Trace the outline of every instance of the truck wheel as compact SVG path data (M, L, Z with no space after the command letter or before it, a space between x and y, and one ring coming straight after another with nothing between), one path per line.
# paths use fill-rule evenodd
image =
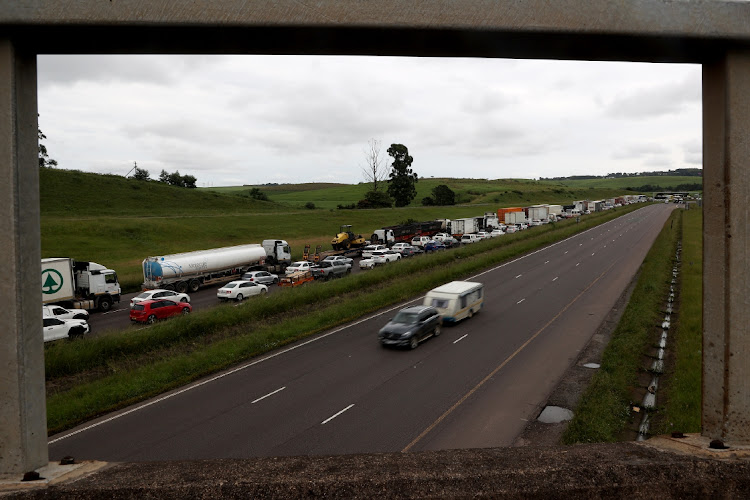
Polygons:
M198 291L200 287L200 281L196 279L192 279L189 283L189 288L191 293L194 293Z
M100 311L104 312L108 312L112 307L112 303L113 303L112 299L109 297L104 297L100 300L99 305L99 307Z
M173 291L175 290L175 286L172 284L168 284L164 286L164 289L168 290Z
M156 316L154 315L149 315L146 321L147 324L154 324L156 320Z
M188 283L184 282L185 281L181 281L175 284L175 290L179 293L186 293L188 288Z

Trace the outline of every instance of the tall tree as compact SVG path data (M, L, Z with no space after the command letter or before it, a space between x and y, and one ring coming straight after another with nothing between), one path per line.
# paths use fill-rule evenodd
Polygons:
M142 180L148 181L151 180L150 177L148 170L142 169L136 166L134 169L133 179Z
M392 144L387 151L390 156L394 159L390 170L387 192L393 198L396 207L400 207L407 206L416 196L416 189L415 185L418 180L417 174L413 172L411 166L413 161L413 157L409 155L407 147L401 144Z
M377 192L379 187L388 175L388 170L383 165L383 161L380 142L373 138L369 140L367 149L364 151L365 155L366 165L362 169L366 181L372 184L372 191Z
M58 165L57 161L49 158L48 154L47 149L41 141L47 138L42 132L38 126L38 139L39 143L38 145L39 167L54 167Z

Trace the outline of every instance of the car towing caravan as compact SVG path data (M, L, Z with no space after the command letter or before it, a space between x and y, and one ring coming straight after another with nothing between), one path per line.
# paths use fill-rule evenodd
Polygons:
M435 307L441 315L443 322L457 322L465 318L470 318L482 309L484 297L483 290L484 286L483 283L463 281L454 281L435 288L426 294L423 305Z

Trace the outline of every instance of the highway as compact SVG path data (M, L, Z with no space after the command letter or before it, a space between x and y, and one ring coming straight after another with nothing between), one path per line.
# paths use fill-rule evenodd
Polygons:
M444 328L441 336L424 341L416 350L385 349L378 344L377 331L402 304L350 324L291 345L233 369L50 438L50 460L70 455L80 460L131 461L197 459L374 452L389 452L503 446L511 445L528 420L535 418L566 369L573 363L637 271L674 205L651 205L481 273L470 280L485 283L485 308L472 319Z

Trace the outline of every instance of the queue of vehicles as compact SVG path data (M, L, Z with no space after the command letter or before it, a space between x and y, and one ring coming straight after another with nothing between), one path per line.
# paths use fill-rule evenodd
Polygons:
M156 320L193 311L187 291L194 292L205 286L222 285L217 292L217 299L242 301L246 298L267 293L269 286L293 287L317 280L328 280L345 276L352 271L353 256L360 256L359 269L369 269L415 255L443 250L463 244L469 244L562 219L635 202L648 201L644 196L629 195L612 199L593 201L577 201L570 205L539 205L504 208L477 217L416 222L382 228L374 231L369 240L353 232L351 225L342 225L331 243L333 250L323 252L319 245L313 254L306 246L303 261L292 262L290 245L284 240L276 239L263 240L260 244L249 244L174 254L148 257L143 262L143 293L132 299L130 305L132 321L150 323ZM68 258L42 258L42 290L45 339L81 336L89 331L87 310L109 311L114 303L120 301L121 288L115 271L94 262L78 261Z

